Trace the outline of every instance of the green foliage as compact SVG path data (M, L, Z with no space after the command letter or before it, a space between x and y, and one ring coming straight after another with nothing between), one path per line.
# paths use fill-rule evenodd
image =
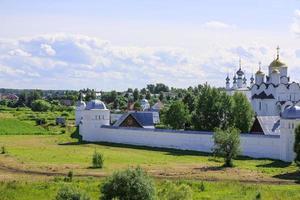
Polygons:
M74 187L69 186L65 185L66 186L61 187L58 191L55 199L58 200L90 200L90 197L89 197L84 193L80 191Z
M248 132L250 129L253 122L254 113L252 109L252 107L250 103L245 95L239 92L237 92L232 96L234 104L233 105L233 114L235 127L242 131L243 132Z
M141 110L141 104L139 102L135 102L134 104L134 108L133 109L137 111Z
M1 150L0 154L7 154L7 151L5 146L1 146Z
M104 160L104 158L102 154L97 152L96 150L93 155L92 162L93 169L94 168L103 168Z
M145 172L140 168L134 169L128 169L124 171L115 172L114 174L105 181L101 188L102 195L101 200L110 200L114 199L125 200L150 200L154 199L155 195L155 191L153 182Z
M139 91L136 87L133 92L134 101L137 101L139 98Z
M189 119L189 114L187 108L184 103L183 103L180 101L174 101L170 106L168 110L167 110L163 119L164 123L170 126L174 129L181 129L185 128L185 124Z
M40 99L33 101L31 105L31 107L33 111L45 112L49 110L50 110L51 106L51 104L44 100Z
M295 136L294 149L295 154L296 152L295 162L299 167L300 165L300 125L298 125L295 130Z
M255 197L255 200L261 200L261 194L262 193L258 192Z
M218 129L216 129L213 136L214 142L214 146L213 150L215 154L219 156L224 157L225 162L224 166L228 167L232 167L233 166L232 159L236 157L239 154L240 150L240 132L238 129L234 128L229 128L224 130Z
M187 105L188 108L190 113L192 113L194 111L195 107L195 96L190 92L189 92L184 96L183 100L182 100L185 105Z
M165 181L161 186L159 191L158 192L157 197L158 195L158 199L163 200L192 200L193 194L193 192L189 185L183 184L177 185L170 181Z
M36 121L36 125L45 125L47 122L46 118L38 118L34 121Z
M233 125L233 114L232 112L233 102L230 96L229 96L224 92L206 85L204 85L200 90L199 94L196 101L195 110L192 117L192 124L195 129L200 130L212 131L216 128L220 128L225 129Z
M67 175L64 179L65 182L72 182L73 178L73 171L69 171Z
M199 189L201 192L205 191L205 186L203 182L201 182L199 188Z

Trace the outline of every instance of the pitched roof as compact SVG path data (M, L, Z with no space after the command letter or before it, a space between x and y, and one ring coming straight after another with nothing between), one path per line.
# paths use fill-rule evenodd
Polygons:
M145 128L146 127L154 127L153 117L153 113L151 112L128 112L130 113L126 113L113 125L116 126L120 126L124 120L125 121L129 116L132 116L138 123L140 125Z
M262 93L261 91L261 93L257 95L258 94L254 94L252 97L252 99L274 99L274 96L272 94L268 95L263 91Z
M262 129L265 135L279 135L280 131L280 117L278 116L257 116L257 118Z

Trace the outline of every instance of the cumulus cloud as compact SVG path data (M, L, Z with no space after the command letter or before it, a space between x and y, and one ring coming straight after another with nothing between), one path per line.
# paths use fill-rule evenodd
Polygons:
M56 53L56 52L50 45L46 44L41 44L41 48L46 54L50 56L54 56Z
M300 10L296 10L294 14L294 18L293 22L291 26L291 31L298 36L300 36Z
M203 27L213 29L224 29L233 28L236 26L232 25L219 21L209 21L205 23L204 22Z
M238 69L238 58L242 57L243 67L248 75L252 73L256 70L258 61L262 61L266 65L271 62L276 52L275 48L271 48L263 45L250 45L228 46L225 48L216 47L211 49L203 54L197 52L193 54L184 49L179 48L153 47L116 46L107 41L96 38L79 35L56 34L52 35L44 35L35 37L23 38L10 41L0 41L0 85L3 87L13 87L61 89L64 88L78 89L86 87L107 90L115 89L120 90L130 87L145 87L146 84L160 82L176 87L186 87L206 82L216 85L223 86L224 78L227 73L233 74ZM296 56L295 51L285 50L282 53L286 59L293 60Z

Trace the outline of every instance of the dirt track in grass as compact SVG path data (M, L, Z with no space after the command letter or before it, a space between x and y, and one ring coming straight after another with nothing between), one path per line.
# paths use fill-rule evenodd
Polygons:
M185 165L184 165L166 169L158 169L146 167L143 167L152 177L160 179L187 179L216 182L217 181L236 181L244 183L267 184L297 184L295 180L286 180L277 178L269 177L257 172L247 170L243 170L235 168L207 167L205 166ZM27 179L32 179L36 180L45 179L51 179L57 176L66 176L67 171L62 172L47 170L34 170L23 168L19 168L8 166L0 162L0 179L4 180ZM110 175L98 169L88 169L83 171L74 172L74 176L79 177L90 177L103 178Z

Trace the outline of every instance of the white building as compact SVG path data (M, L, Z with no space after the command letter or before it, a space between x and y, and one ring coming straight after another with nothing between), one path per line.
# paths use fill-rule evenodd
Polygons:
M108 110L103 102L99 100L91 100L86 104L82 101L78 102L77 107L75 113L75 124L80 126L95 126L110 125L110 110Z
M298 105L300 100L300 90L299 83L291 82L287 72L288 68L287 65L280 61L279 54L279 48L277 48L277 55L276 59L272 61L268 67L268 73L265 75L262 71L260 66L255 76L255 84L251 88L251 93L252 105L255 112L258 116L277 116L290 106Z
M227 75L226 80L226 92L228 95L232 95L236 92L240 92L247 96L247 97L250 102L251 97L251 94L250 89L253 84L254 79L253 76L250 79L250 83L249 87L247 84L247 80L245 72L242 69L241 58L239 61L239 68L235 74L234 74L232 83L231 85L229 75Z

